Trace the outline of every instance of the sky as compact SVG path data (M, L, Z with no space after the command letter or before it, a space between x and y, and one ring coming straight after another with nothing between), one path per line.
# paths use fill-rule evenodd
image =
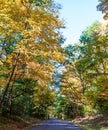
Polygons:
M64 46L65 44L65 46L69 44L73 44L78 42L79 39L82 32L83 31L88 27L94 23L96 21L102 21L103 17L102 13L101 11L97 11L96 5L97 7L98 3L98 0L55 0L55 2L60 3L62 5L62 9L60 11L60 18L63 18L65 20L65 24L66 28L63 30L63 34L66 39Z

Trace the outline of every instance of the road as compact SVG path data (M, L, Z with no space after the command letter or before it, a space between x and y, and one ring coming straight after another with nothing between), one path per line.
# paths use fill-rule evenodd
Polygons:
M82 129L78 127L73 124L66 121L63 121L54 119L50 119L50 120L44 122L40 124L29 129L30 130L82 130Z

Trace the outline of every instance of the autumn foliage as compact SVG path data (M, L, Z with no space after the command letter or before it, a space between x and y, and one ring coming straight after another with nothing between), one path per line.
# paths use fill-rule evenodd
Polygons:
M27 115L34 116L38 118L47 119L49 115L64 119L71 118L78 116L101 114L108 114L107 109L108 111L108 21L101 23L96 21L92 25L82 32L78 43L70 45L66 47L62 48L61 44L65 41L61 31L64 27L64 21L60 20L59 13L60 5L56 4L53 0L0 0L0 114L7 116L16 115L22 116ZM108 17L108 2L104 0L100 0L98 7L99 10L103 11L105 14L104 18L107 19Z
M63 38L60 31L60 28L63 28L63 23L59 19L57 9L58 11L58 7L53 7L53 2L49 1L45 1L41 2L37 1L19 0L0 0L0 81L1 79L0 86L0 94L1 100L0 104L2 113L4 110L5 114L14 112L18 108L22 105L22 109L20 113L24 112L26 108L26 104L31 105L29 103L31 100L31 104L35 108L35 100L37 100L35 97L35 92L40 94L42 89L46 95L49 85L50 87L52 80L53 69L54 70L53 62L63 62L64 60L60 44ZM54 100L50 98L48 100L48 104ZM26 103L21 104L24 100ZM47 97L44 102L46 103ZM39 89L37 92L37 87ZM50 96L53 94L49 95Z

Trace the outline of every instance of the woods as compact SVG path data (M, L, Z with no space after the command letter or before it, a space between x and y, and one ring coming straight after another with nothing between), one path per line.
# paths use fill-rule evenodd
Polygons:
M71 63L70 60L68 65L67 63L67 70L64 77L62 90L66 97L68 96L68 97L72 103L79 103L83 103L85 107L84 113L91 114L89 115L100 113L107 114L107 110L108 106L107 101L108 103L108 90L107 86L108 74L108 69L107 65L108 59L107 46L107 24L105 23L101 23L97 22L85 30L82 34L80 38L80 43L77 44L73 46L70 45L65 48L65 52L70 56L69 61L71 58Z
M96 21L89 27L83 30L78 43L69 43L69 45L65 47L62 47L62 44L66 41L62 33L61 29L65 29L64 21L60 19L59 14L60 5L51 0L0 0L0 115L8 117L15 116L22 116L28 115L36 118L47 119L51 116L61 119L72 119L78 116L85 117L83 116L98 115L108 115L108 47L108 18L107 13L108 9L108 5L107 1L101 0L97 6L97 9L105 13L104 18L107 20L101 23L101 22Z
M48 89L52 81L52 76L54 67L53 66L53 62L63 62L64 60L61 47L60 48L60 43L63 39L61 33L59 29L63 27L62 21L59 20L57 11L58 7L51 2L47 1L40 2L36 1L24 1L26 0L20 1L4 1L0 0L0 14L2 18L0 22L1 26L0 31L0 36L1 54L0 52L1 60L0 70L1 88L0 86L1 92L1 100L0 104L2 113L8 114L8 112L11 116L12 112L16 112L19 107L22 109L17 113L24 113L29 108L30 104L34 107L37 99L35 97L44 90L44 92L42 96L46 94L50 91L49 96L51 96L53 91ZM50 104L50 100L54 100L49 98L47 102ZM47 95L45 99L47 101ZM47 104L45 100L46 106Z

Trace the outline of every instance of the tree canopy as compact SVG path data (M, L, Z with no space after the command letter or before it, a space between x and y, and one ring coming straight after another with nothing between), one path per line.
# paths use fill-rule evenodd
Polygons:
M108 89L107 85L108 77L108 25L107 21L102 23L97 21L83 31L79 39L79 42L75 44L70 44L63 48L61 46L65 40L62 34L61 29L65 28L64 25L64 21L60 19L59 14L60 5L51 0L0 0L0 82L0 114L7 116L8 115L25 115L36 116L34 117L45 119L49 117L49 115L64 119L65 118L73 118L77 116L80 116L96 114L108 114L107 110L108 108ZM105 14L104 18L108 19L108 6L108 2L105 0L101 0L97 8Z

